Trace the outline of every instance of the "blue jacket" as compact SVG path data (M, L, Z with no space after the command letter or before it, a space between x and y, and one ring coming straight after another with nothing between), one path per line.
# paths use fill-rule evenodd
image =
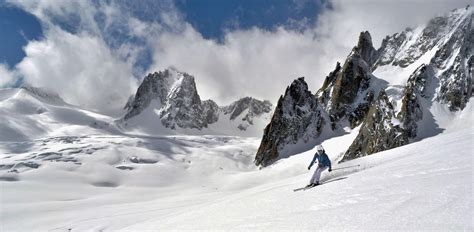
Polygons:
M329 158L325 152L324 152L321 154L316 153L313 158L309 166L310 169L312 166L316 161L317 159L318 163L318 166L321 167L329 167L330 170L331 168L331 162Z

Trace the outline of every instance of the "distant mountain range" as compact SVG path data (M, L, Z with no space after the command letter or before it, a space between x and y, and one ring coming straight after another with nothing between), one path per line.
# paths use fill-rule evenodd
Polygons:
M321 88L314 94L310 92L303 77L296 79L279 99L271 120L267 126L255 159L257 165L267 166L277 160L307 150L329 138L357 131L357 135L352 144L341 157L340 161L348 160L404 145L438 133L442 130L436 122L436 116L464 110L472 95L472 79L474 71L474 31L472 27L473 9L469 7L455 10L444 16L434 18L424 25L388 36L384 39L380 48L374 49L369 31L361 32L357 44L351 51L342 65L338 62L335 68L326 78ZM438 112L440 108L446 108L448 112Z
M133 130L138 128L153 134L159 133L164 128L187 134L204 133L212 134L245 135L261 136L264 125L268 122L270 114L273 109L272 104L268 101L263 101L248 97L240 99L227 106L219 106L212 100L201 100L196 87L195 80L193 76L184 72L181 72L173 68L169 68L163 71L148 74L144 79L134 96L131 96L124 108L127 112L119 122L120 127L129 130Z
M454 115L467 107L472 96L474 65L474 32L472 27L473 9L466 7L432 19L425 25L408 29L385 38L379 48L375 50L369 31L361 32L357 43L344 62L336 64L334 70L329 73L321 87L314 93L310 92L303 76L294 80L280 97L275 108L269 101L246 97L239 99L227 106L219 106L212 100L202 100L196 88L195 78L191 75L173 68L148 74L124 107L122 116L117 118L108 116L66 103L58 94L44 89L26 86L20 88L0 90L0 141L22 141L51 136L108 133L112 134L171 135L206 135L263 136L255 158L256 165L267 166L279 159L306 151L330 138L356 132L352 143L338 161L344 161L404 145L440 133L443 129L439 124L439 117Z
M245 97L234 102L227 106L219 106L212 100L201 100L196 88L194 77L172 68L162 71L148 74L138 88L136 94L130 97L123 110L123 116L119 118L112 117L67 103L56 93L45 89L25 85L20 88L0 89L0 140L11 141L36 139L47 136L57 136L75 134L128 133L150 135L175 135L179 134L198 135L216 135L259 136L263 135L263 128L269 120L273 107L269 101L264 101L249 97Z

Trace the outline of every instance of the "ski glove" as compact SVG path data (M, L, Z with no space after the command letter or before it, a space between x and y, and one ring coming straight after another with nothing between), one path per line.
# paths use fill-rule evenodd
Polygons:
M331 172L332 170L330 167L328 171Z

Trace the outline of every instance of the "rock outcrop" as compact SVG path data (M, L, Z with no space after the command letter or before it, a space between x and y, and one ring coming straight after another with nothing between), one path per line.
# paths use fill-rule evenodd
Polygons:
M474 31L472 23L473 20L472 9L471 14L464 17L461 15L457 21L458 26L452 33L449 39L436 53L431 61L432 65L441 71L439 95L437 99L442 102L447 104L452 111L463 110L472 95L472 82L474 67Z
M205 119L207 114L204 110L200 97L197 92L195 82L193 77L186 73L178 74L178 80L174 83L169 92L163 108L160 111L160 116L162 124L166 127L173 129L177 127L196 129L200 129L207 127L208 123Z
M360 124L363 118L367 112L370 104L374 96L374 91L369 88L372 77L370 73L370 66L377 60L377 52L373 47L370 34L367 32L361 32L357 46L353 48L342 67L337 63L336 67L326 78L322 88L317 92L318 100L323 106L330 116L332 129L337 129L337 123L344 119L349 121L351 128L353 128Z
M202 101L197 90L195 80L193 76L184 72L179 71L174 68L169 68L163 71L148 74L138 88L136 94L130 97L124 108L127 111L121 122L126 126L129 121L138 116L144 114L151 114L148 118L155 118L160 121L163 126L172 130L180 128L201 130L217 122L222 118L223 121L230 114L230 121L239 117L242 121L236 129L245 131L249 126L253 126L253 120L258 117L271 111L273 105L268 101L262 101L249 97L243 98L226 107L220 107L212 100L208 100Z
M266 166L270 164L281 156L282 149L289 144L294 144L301 140L308 141L318 136L321 132L325 122L324 118L321 114L321 110L319 109L316 97L308 90L308 87L302 76L294 81L286 90L284 95L280 97L271 120L269 124L265 128L263 137L254 162L258 165Z
M204 120L205 121L209 124L211 124L217 122L219 119L219 106L212 100L204 100L206 101L202 101L203 112L205 113Z
M272 104L267 100L263 101L255 99L251 97L245 97L236 101L228 106L222 107L222 111L224 116L229 117L230 120L236 120L240 119L241 121L238 127L240 130L244 131L250 126L254 124L254 118L258 117L264 114L271 112L272 108Z
M172 84L176 81L176 78L174 70L166 69L166 70L158 72L151 73L146 76L143 81L138 88L134 98L129 100L125 106L128 110L124 117L125 120L129 119L139 114L146 108L149 106L152 100L156 100L160 107L166 103L168 93Z
M255 160L256 164L264 166L286 155L281 153L290 145L299 142L315 143L320 137L321 129L328 121L333 136L342 135L341 130L348 131L360 126L358 134L343 156L342 161L348 160L404 145L410 142L440 131L429 108L434 104L444 105L451 111L463 110L472 96L473 85L472 80L474 69L474 31L472 27L473 8L468 7L454 10L447 15L434 18L427 25L397 33L384 39L380 48L376 50L373 46L369 32L361 32L357 45L352 50L342 66L338 61L335 68L326 78L322 86L316 93L316 104L313 95L301 84L301 79L295 80L280 100L270 123L267 127ZM284 102L294 102L294 98L306 105L305 110L298 114L284 113L287 106ZM303 86L304 91L294 91L297 86ZM291 89L295 92L306 94L290 95ZM315 123L317 130L308 125ZM387 81L380 79L386 77ZM294 103L289 105L299 105Z
M370 109L361 126L359 133L349 148L344 155L342 161L348 160L401 146L408 143L408 138L406 135L404 130L400 127L400 123L396 117L395 111L393 106L388 98L387 94L382 90L376 100L371 104Z
M417 122L423 118L423 107L421 103L421 98L430 98L427 88L434 74L433 68L428 65L422 65L410 76L407 82L403 95L401 108L398 114L398 118L402 123L402 127L409 138L413 138L417 135L417 131L418 127Z

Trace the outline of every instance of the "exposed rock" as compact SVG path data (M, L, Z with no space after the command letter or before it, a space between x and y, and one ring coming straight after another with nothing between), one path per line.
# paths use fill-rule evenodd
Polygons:
M270 112L272 109L272 104L268 101L262 101L255 99L251 97L244 97L233 103L228 106L222 108L224 115L230 115L230 120L234 120L239 117L243 122L237 126L241 130L246 130L249 125L253 125L254 118Z
M154 100L156 104L154 106L161 122L164 126L171 129L177 128L175 127L201 129L207 127L209 123L214 123L218 117L216 105L213 101L202 102L198 94L193 76L183 72L180 72L173 68L162 71L153 73L146 76L136 92L134 99L130 98L129 103L125 106L128 111L123 120L127 120L142 113Z
M371 67L375 62L378 58L376 49L373 46L371 37L370 32L366 31L360 33L358 42L357 46L353 48L353 52L359 54L362 59L367 63L367 66Z
M322 86L317 93L317 104L304 103L312 106L297 123L289 120L283 112L287 99L293 99L287 88L285 97L281 97L270 124L266 128L256 159L257 164L266 165L282 156L281 152L292 142L301 140L302 135L316 131L307 125L318 119L322 119L322 126L327 115L331 123L332 135L337 135L340 128L354 128L361 125L360 132L342 159L347 160L404 145L425 135L419 132L429 128L428 134L435 131L437 126L432 117L430 110L433 100L446 104L453 111L464 109L472 96L473 85L472 78L474 70L474 32L472 28L473 10L468 7L464 9L457 9L444 16L434 18L425 26L421 26L415 29L409 29L385 38L377 51L373 48L369 32L364 32L360 34L357 46L353 48L343 65L337 63L335 69L326 78ZM371 72L383 67L377 74L387 75L394 73L395 77L389 83L375 77ZM409 77L404 87L398 83L406 77L396 75L417 68ZM296 98L301 102L312 102L313 97L308 94L298 94ZM318 136L307 136L308 141L317 141ZM303 129L297 133L287 133L294 128ZM418 65L418 67L405 68L411 65ZM291 85L297 85L301 81L296 81ZM306 95L306 100L300 99ZM307 116L313 114L320 116Z
M323 106L325 110L329 113L331 121L331 125L333 129L337 128L336 123L343 119L349 120L348 116L351 115L351 127L357 126L368 110L368 106L373 98L373 93L370 94L369 87L372 76L366 62L358 52L362 52L371 59L373 59L368 54L373 54L375 48L368 49L367 46L371 45L368 33L362 33L359 43L365 49L355 47L347 59L343 67L337 64L335 70L327 76L322 88L317 92L318 100ZM357 101L358 96L362 96L362 101Z
M150 109L144 113L149 114L146 118L151 118L156 117L164 127L174 130L178 128L184 128L201 130L218 121L219 115L222 111L230 116L229 120L233 120L238 117L242 119L242 123L236 126L236 129L245 130L252 125L254 118L259 117L263 114L271 111L273 105L268 101L260 101L249 97L243 98L227 107L220 108L214 101L210 100L202 101L197 91L196 85L194 77L186 73L178 71L174 68L170 68L163 71L152 73L147 75L138 89L135 95L130 98L124 108L128 111L120 122L125 128L129 120L141 114L147 109Z
M207 127L207 123L205 119L206 114L203 110L202 103L196 89L196 86L193 77L186 73L180 73L178 79L171 88L164 105L160 112L160 116L162 124L167 127L173 129L177 126L183 128L189 128L202 129L203 127Z
M205 113L204 119L207 124L211 124L217 122L219 119L219 106L212 100L204 100L206 101L202 101L203 112Z
M365 118L358 135L344 155L344 156L341 162L382 151L390 149L407 144L408 142L408 138L404 132L395 116L395 111L384 90L381 90L376 100L371 106L366 118Z
M170 70L166 69L165 71L162 71L148 74L138 88L134 98L133 103L127 104L129 110L124 117L125 120L129 119L139 114L146 108L150 105L151 101L155 99L161 104L165 104L169 89L172 83L176 82L176 78Z
M428 83L434 74L431 66L422 65L410 76L407 82L402 100L402 104L398 117L402 123L402 127L406 133L409 138L414 138L417 133L417 122L422 119L423 115L423 110L422 105L420 102L420 98L425 97L423 98L428 98L427 87Z
M135 99L135 95L131 95L128 99L123 109L127 110L127 111L132 109L133 104Z
M443 70L440 79L440 86L438 98L441 102L446 103L452 111L463 110L472 95L472 83L474 64L474 60L473 56L474 50L474 30L472 26L472 10L471 14L463 20L447 42L436 53L436 54L431 61L438 69Z
M389 64L395 59L395 57L400 50L401 45L407 40L407 34L412 33L412 28L408 28L403 31L404 32L394 34L383 39L381 46L377 51L379 55L379 57L372 69L373 70L374 70L379 66L381 66Z
M266 166L270 164L280 157L280 153L285 146L289 144L294 144L301 140L306 142L317 137L321 132L324 125L324 119L321 114L321 110L318 109L317 98L308 91L308 87L302 76L294 81L286 90L284 96L281 96L276 107L270 123L266 126L261 143L256 155L255 162L258 165Z
M329 100L331 99L331 89L334 85L336 79L339 74L340 74L341 66L339 62L337 62L336 65L335 69L331 72L329 74L325 79L323 83L323 85L320 89L316 94L318 97L318 101L321 105L326 106L329 104Z

